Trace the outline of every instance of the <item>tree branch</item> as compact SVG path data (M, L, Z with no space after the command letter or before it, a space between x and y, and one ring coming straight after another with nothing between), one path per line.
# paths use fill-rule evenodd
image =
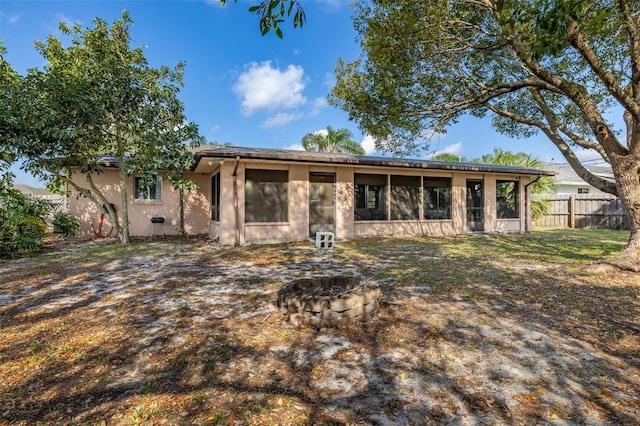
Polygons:
M629 4L627 0L618 0L619 7L621 12L630 41L629 52L631 60L631 80L630 85L634 99L638 100L640 96L640 33L637 22L635 21Z
M608 127L605 120L594 101L584 87L574 82L568 81L553 73L542 66L528 54L522 42L517 36L512 27L508 29L510 43L516 55L533 75L541 79L556 88L555 92L560 93L576 104L583 113L599 142L607 152L622 155L626 155L628 149L621 144ZM634 101L634 106L638 106Z
M581 161L575 154L571 148L564 140L560 134L549 126L545 125L542 121L527 119L511 112L500 109L493 105L489 104L486 106L493 112L497 114L526 125L535 126L541 130L558 148L564 157L578 175L589 184L603 191L618 196L616 184L599 177L595 175L585 168Z
M600 79L611 94L624 108L632 113L636 119L640 118L640 105L631 97L627 93L618 83L615 77L603 67L596 54L584 38L580 32L577 21L571 21L567 28L570 44L576 49L589 65L592 70Z
M586 140L578 136L567 127L561 124L560 120L557 119L557 115L551 109L541 93L537 90L532 89L531 92L533 97L547 121L550 131L557 134L559 130L568 137L577 145L587 149L592 149L598 152L607 163L609 159L603 147L599 143L586 141Z

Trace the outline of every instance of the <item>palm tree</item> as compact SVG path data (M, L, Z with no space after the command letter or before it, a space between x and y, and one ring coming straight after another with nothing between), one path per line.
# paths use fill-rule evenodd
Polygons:
M543 168L541 161L523 152L514 153L500 149L502 148L494 148L493 154L486 154L477 159L471 161L477 163L505 165L537 169ZM554 185L552 177L544 177L532 183L530 189L532 194L541 194L553 192ZM531 203L531 215L534 220L543 216L548 212L548 200L540 199L533 199Z
M458 162L465 162L467 161L465 157L456 155L454 154L444 152L431 157L430 159L434 161Z
M365 155L365 151L360 144L354 141L352 133L346 128L335 129L331 126L327 126L326 132L320 131L306 134L302 139L302 146L306 151L319 152Z

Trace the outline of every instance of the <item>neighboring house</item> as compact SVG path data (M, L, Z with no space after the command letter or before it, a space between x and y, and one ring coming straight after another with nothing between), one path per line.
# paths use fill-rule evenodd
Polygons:
M67 198L63 195L55 194L43 189L37 188L22 184L15 184L14 187L16 189L26 196L36 199L48 201L55 206L48 216L47 222L50 230L54 229L52 223L55 212L59 211L66 212L67 210Z
M551 163L547 163L542 166L545 170L553 171L557 173L554 179L555 191L556 194L582 194L601 195L605 193L587 183L581 178L577 174L568 163L563 163L557 164ZM610 166L596 166L586 165L585 167L594 174L604 179L614 182L613 172Z
M56 210L66 211L66 196L52 193L43 189L32 187L27 185L19 184L15 184L14 187L16 189L26 196L38 199L46 200L58 206L57 207Z
M225 244L303 240L314 236L316 232L333 232L336 238L383 236L451 235L472 232L523 232L528 226L528 182L539 176L552 176L554 172L499 165L460 163L333 154L300 151L222 146L208 147L195 151L196 166L184 176L195 182L200 188L185 196L185 230L190 234L207 234ZM166 234L176 234L178 222L178 193L160 176L153 187L145 189L140 186L138 177L132 175L128 180L130 231L133 236L151 236L153 217L164 217ZM97 223L100 213L94 204L85 198L78 197L70 187L69 212L82 220L81 235L92 236L91 227ZM106 162L107 171L93 178L97 186L106 189L107 197L121 212L117 164ZM80 174L77 181L85 181Z

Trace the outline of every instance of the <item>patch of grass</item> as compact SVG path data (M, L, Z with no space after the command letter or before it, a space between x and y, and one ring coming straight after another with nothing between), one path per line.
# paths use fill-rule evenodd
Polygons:
M144 404L134 407L131 411L129 415L129 420L131 425L137 425L146 424L150 422L154 416L159 416L165 411L159 408L156 402L154 402L148 405Z

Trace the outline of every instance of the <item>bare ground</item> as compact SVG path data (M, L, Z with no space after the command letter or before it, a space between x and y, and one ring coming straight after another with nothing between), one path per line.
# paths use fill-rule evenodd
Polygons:
M602 253L583 249L589 238L542 236L472 236L442 239L369 240L340 243L335 250L318 250L309 243L222 249L205 240L139 242L126 249L107 243L71 244L34 258L0 262L0 424L183 424L210 425L373 424L378 425L465 424L640 425L640 275L615 271L593 272L586 266ZM385 298L376 318L366 323L319 329L288 326L273 306L277 290L291 279L319 275L357 275L379 282ZM609 243L611 254L622 247L616 242Z

